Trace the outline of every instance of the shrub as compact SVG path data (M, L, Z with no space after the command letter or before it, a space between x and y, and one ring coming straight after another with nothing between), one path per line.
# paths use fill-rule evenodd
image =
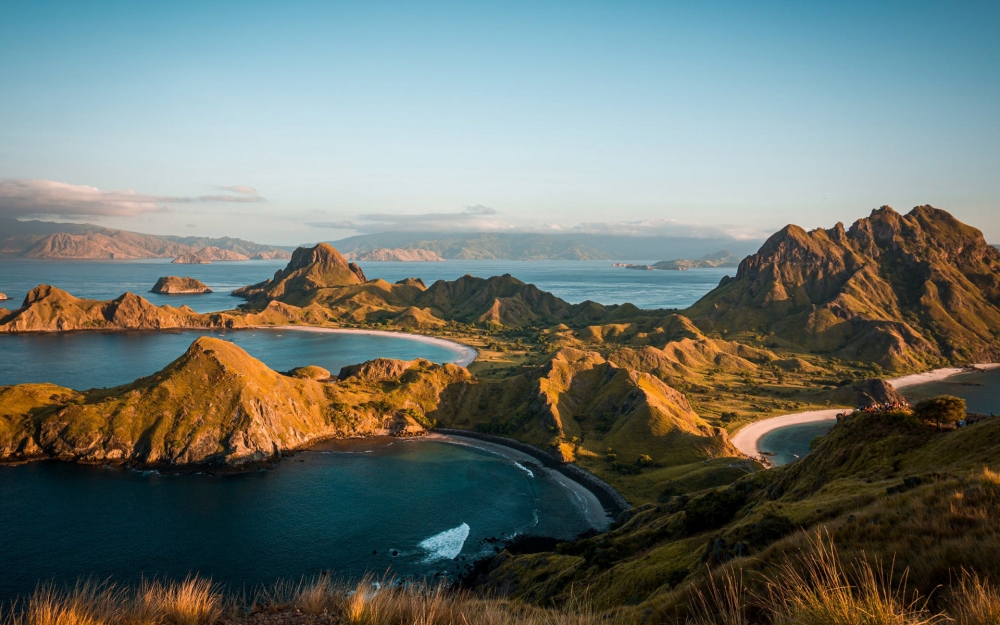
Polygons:
M944 395L923 400L914 405L914 414L919 418L927 422L933 422L939 426L943 424L953 425L966 417L966 400L953 396Z

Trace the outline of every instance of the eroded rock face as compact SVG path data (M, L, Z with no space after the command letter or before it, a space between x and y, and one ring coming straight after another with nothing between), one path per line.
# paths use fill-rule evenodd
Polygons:
M809 232L791 225L772 236L757 253L741 262L736 278L721 285L685 312L704 330L773 334L772 341L780 346L806 351L827 352L846 359L878 363L890 369L918 368L950 362L986 361L1000 356L1000 339L993 333L1000 324L1000 251L987 244L981 232L960 222L945 211L922 205L904 216L885 206L846 229L842 224Z
M199 280L187 277L168 276L159 278L151 290L151 292L161 294L193 294L212 293L211 289Z

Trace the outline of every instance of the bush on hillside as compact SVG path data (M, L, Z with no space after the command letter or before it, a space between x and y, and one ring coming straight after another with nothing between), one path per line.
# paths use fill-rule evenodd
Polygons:
M939 426L943 424L954 425L966 417L966 400L952 396L944 395L923 400L914 405L914 414L923 421L934 423Z

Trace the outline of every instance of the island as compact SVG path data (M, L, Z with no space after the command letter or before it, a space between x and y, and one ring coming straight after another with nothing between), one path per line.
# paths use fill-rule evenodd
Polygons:
M0 301L8 300L9 299L7 295L1 292L0 293Z
M619 267L636 270L663 270L684 271L689 269L700 268L737 267L740 260L735 257L726 249L695 260L681 259L662 261L652 264L613 263L612 267Z
M444 262L443 258L433 251L424 249L382 248L378 248L368 251L344 254L344 257L348 260L388 262L386 261L407 262Z
M167 276L159 278L151 290L151 292L159 294L199 294L212 293L211 289L199 280L189 277Z

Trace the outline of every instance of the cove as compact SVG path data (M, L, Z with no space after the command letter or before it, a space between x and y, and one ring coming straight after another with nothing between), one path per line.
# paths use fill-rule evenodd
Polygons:
M404 334L332 333L288 328L265 329L108 332L88 331L61 333L31 333L0 336L0 385L47 382L79 390L122 385L156 372L181 355L197 337L208 335L231 341L274 370L286 371L299 366L315 365L328 369L334 376L345 366L381 357L405 360L421 358L440 363L460 361L460 354L453 348L412 338Z
M153 576L177 579L195 572L237 591L327 571L350 578L367 573L419 577L459 573L475 559L496 552L497 540L528 534L570 539L591 527L573 492L541 470L528 470L512 458L475 447L431 440L390 440L333 441L287 458L269 470L237 475L167 474L49 462L0 467L0 532L0 562L8 563L0 580L0 602L29 594L40 581L71 585L81 578L129 583Z

